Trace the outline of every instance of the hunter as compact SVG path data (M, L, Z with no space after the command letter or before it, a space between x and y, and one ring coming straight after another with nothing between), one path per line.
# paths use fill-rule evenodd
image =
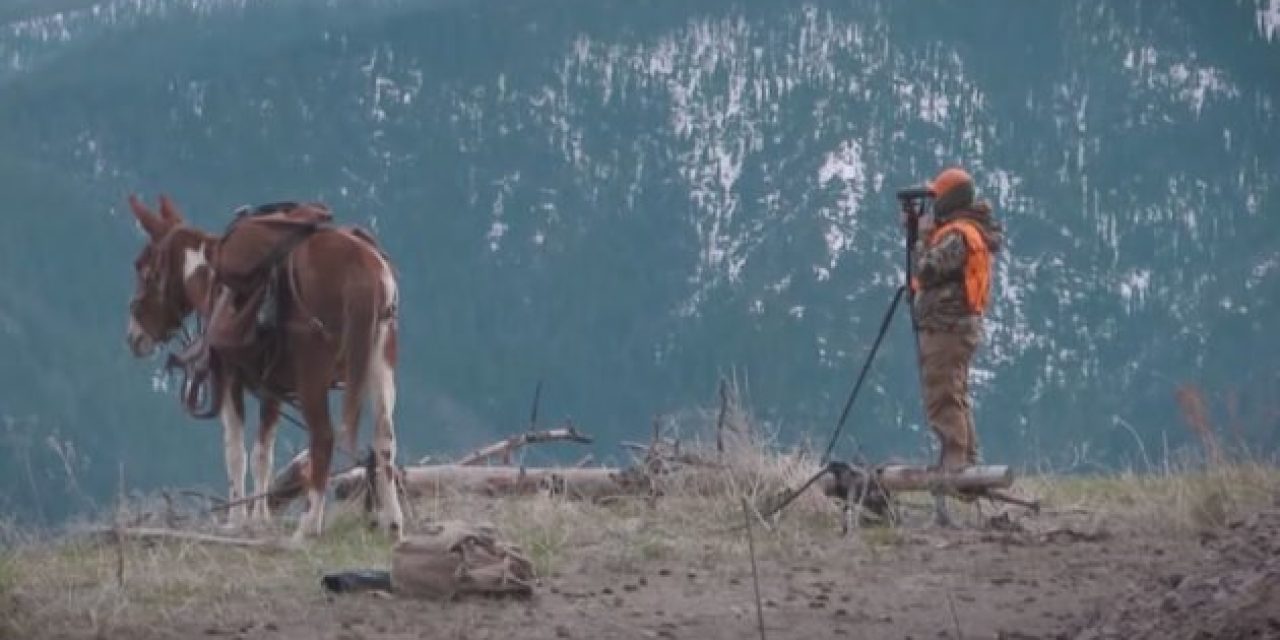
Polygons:
M926 185L933 200L932 214L920 218L913 269L914 314L918 329L921 380L927 417L940 442L939 468L948 473L978 463L979 450L968 386L970 362L983 337L983 316L988 304L993 255L1001 249L1003 231L986 200L976 198L975 182L962 168L947 168Z

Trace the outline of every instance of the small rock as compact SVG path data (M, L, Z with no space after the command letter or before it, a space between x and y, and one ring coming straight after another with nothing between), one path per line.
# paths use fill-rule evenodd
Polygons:
M555 633L558 638L567 638L572 637L568 628L562 625L557 625L555 628Z
M279 628L274 622L269 622L264 625L264 630L271 632L276 632Z
M623 590L627 592L634 592L638 589L637 585L631 584L623 584Z
M665 568L658 570L658 575L663 576L668 576L672 575L672 571L669 569Z

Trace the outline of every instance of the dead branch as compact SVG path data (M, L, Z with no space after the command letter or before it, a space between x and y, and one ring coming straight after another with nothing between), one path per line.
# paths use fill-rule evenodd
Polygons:
M581 433L569 422L566 426L542 431L528 431L512 435L498 442L490 444L464 456L455 463L459 465L474 465L496 456L501 456L502 464L509 465L513 453L520 448L529 444L560 441L565 441L583 444L589 444L594 441L589 437Z
M683 466L687 466L711 468L724 468L724 464L695 453L687 452L681 452L679 441L668 438L663 438L647 445L630 441L621 441L620 446L632 452L649 472L653 474L661 474L674 471Z
M716 446L718 456L722 458L724 453L724 442L723 433L728 406L728 400L727 385L725 380L722 376L719 382L718 390L720 398L720 406L716 424Z

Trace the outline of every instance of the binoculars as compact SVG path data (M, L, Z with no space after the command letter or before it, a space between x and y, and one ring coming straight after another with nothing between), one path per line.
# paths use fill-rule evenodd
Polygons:
M899 190L896 194L898 199L904 203L930 197L934 197L932 191L926 187L921 186Z

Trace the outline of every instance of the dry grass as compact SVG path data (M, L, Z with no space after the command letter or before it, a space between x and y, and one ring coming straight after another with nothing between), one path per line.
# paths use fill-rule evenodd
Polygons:
M1059 508L1075 508L1122 519L1146 530L1193 532L1222 526L1248 512L1270 503L1280 496L1280 468L1262 462L1242 462L1236 464L1153 473L1120 472L1115 474L1079 476L1044 476L1028 478L1019 483L1028 491L1043 496L1047 503Z
M334 509L324 537L299 550L274 552L186 543L126 544L125 582L116 584L116 545L81 539L21 543L0 554L0 628L0 632L21 638L37 625L48 632L51 625L78 635L184 620L192 613L258 601L267 613L275 602L316 598L319 576L331 570L387 567L389 543L382 534L368 529L363 516L351 509ZM670 493L655 503L637 499L599 505L546 496L489 500L455 494L417 503L414 510L420 520L460 518L493 524L532 558L540 575L577 571L632 574L663 563L710 572L742 570L746 565L746 538L740 530L739 496L759 504L782 486L793 486L815 467L805 456L779 456L761 452L756 460L739 450L733 469L718 479L720 493L710 492L704 483L685 493ZM1278 495L1280 474L1275 467L1250 464L1176 474L1145 475L1124 473L1105 476L1025 478L1018 483L1021 490L1042 495L1051 508L1088 510L1100 517L1156 532L1191 532L1219 526ZM835 505L815 495L797 501L769 532L756 536L760 558L789 561L830 542L838 535L839 513ZM882 527L861 529L859 549L872 556L906 541L909 531ZM283 522L269 534L288 535Z
M316 600L320 575L330 571L389 566L389 540L366 527L366 518L352 508L332 504L325 536L300 549L276 552L178 542L125 545L125 583L117 583L117 546L76 537L41 541L26 539L13 527L0 523L0 637L27 637L34 628L55 635L98 635L185 620L194 612L218 614L224 607L260 606L265 614L292 601L305 603ZM597 505L548 495L490 500L468 495L442 495L414 503L415 522L456 519L490 524L525 551L543 577L573 571L631 574L664 564L714 572L741 572L747 565L747 540L741 528L743 499L758 511L766 510L786 487L796 487L818 469L817 459L804 447L784 451L753 427L749 415L735 407L722 434L708 434L705 425L718 422L703 415L690 422L703 425L682 449L716 464L692 474L660 477L661 499L638 498ZM1280 470L1271 464L1249 463L1169 467L1158 473L1121 472L1103 475L1044 475L1018 480L1019 492L1041 496L1050 511L1079 510L1106 521L1162 535L1183 535L1221 526L1280 497ZM791 561L832 543L838 534L841 516L836 504L812 491L794 502L781 519L755 538L761 560ZM872 556L910 540L910 529L862 528L851 552ZM291 528L282 522L257 535L287 536ZM153 508L155 501L134 505L134 510ZM698 444L721 441L723 448ZM195 518L198 528L210 524Z

